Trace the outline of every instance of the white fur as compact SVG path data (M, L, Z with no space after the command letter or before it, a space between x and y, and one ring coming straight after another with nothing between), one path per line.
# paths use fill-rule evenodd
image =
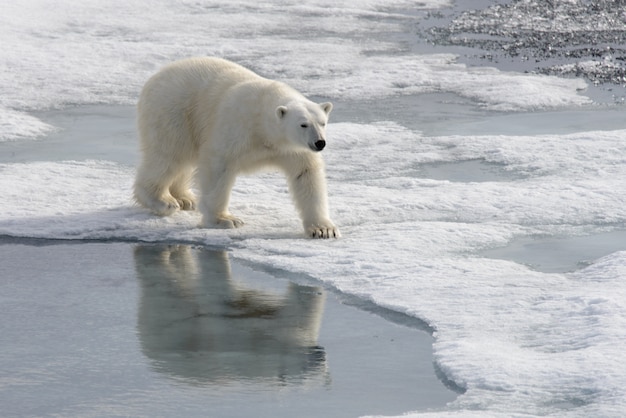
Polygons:
M219 58L192 58L171 63L147 81L141 93L138 105L138 125L143 159L139 167L135 184L135 200L159 215L168 215L179 209L192 210L198 205L190 187L196 170L201 194L199 206L203 216L202 225L206 227L239 227L244 223L228 211L231 190L238 174L271 165L280 168L286 175L291 193L302 220L306 232L309 236L324 238L339 236L339 231L329 218L323 160L317 150L325 145L325 126L332 107L331 103L315 104L285 84L263 78L236 64Z

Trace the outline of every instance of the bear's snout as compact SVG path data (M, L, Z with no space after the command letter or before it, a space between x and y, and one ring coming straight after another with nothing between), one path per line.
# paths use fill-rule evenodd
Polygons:
M319 151L323 150L326 144L325 140L319 139L321 140L318 140L314 143L316 152L317 151Z

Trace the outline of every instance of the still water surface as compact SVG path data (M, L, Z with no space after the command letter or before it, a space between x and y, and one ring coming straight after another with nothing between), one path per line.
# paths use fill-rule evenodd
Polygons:
M69 243L5 238L0 245L0 292L4 315L0 325L0 368L2 372L0 398L4 416L57 416L344 417L372 414L398 414L408 411L441 407L458 396L437 378L432 356L432 337L407 317L403 326L343 302L340 296L316 286L278 278L232 260L226 252L185 245L114 243Z

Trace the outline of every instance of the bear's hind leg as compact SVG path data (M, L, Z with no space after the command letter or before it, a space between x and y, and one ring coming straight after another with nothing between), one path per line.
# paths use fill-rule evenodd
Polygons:
M168 216L180 209L180 205L177 200L172 196L167 189L151 187L147 187L144 185L135 184L134 196L136 201L143 206L150 210L154 213L161 216Z
M177 202L182 210L196 210L196 198L194 194L191 190L191 186L194 172L193 168L188 168L181 173L174 181L169 189L170 193Z
M143 206L149 209L157 215L166 216L171 214L180 209L180 205L177 200L171 194L169 190L173 176L166 171L154 170L155 165L148 166L143 162L138 170L134 188L134 196L136 201Z

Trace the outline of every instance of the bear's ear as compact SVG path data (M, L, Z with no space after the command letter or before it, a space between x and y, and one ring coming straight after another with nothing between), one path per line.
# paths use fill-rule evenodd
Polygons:
M333 107L332 103L328 102L324 102L326 103L321 103L320 106L322 109L326 114L326 115L330 114L331 111Z
M276 115L279 120L283 118L286 114L288 109L284 106L278 106L276 109Z

